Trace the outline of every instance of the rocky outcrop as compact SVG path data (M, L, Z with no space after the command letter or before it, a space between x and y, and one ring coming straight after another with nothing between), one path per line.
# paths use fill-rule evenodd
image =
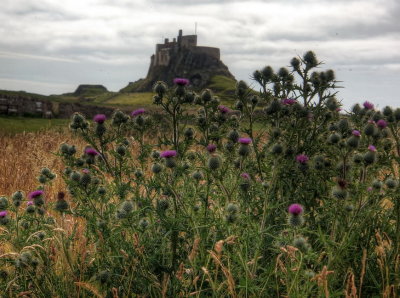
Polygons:
M108 92L107 88L102 85L96 85L82 84L80 85L79 85L73 94L75 96L89 96L98 95L103 93Z

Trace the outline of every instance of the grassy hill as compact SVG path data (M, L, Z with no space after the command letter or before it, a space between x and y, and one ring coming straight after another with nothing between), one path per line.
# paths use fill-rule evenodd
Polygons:
M80 85L75 92L58 95L52 95L48 96L22 91L14 91L0 90L0 95L36 98L39 100L45 100L58 102L83 103L81 104L116 107L122 106L135 108L136 107L148 107L152 105L153 92L130 93L125 90L122 92L115 92L109 91L104 87L100 85ZM218 75L213 77L210 82L209 88L213 91L215 95L219 96L223 103L227 103L232 102L232 98L235 92L236 81L230 78ZM196 90L194 91L201 92L201 90Z

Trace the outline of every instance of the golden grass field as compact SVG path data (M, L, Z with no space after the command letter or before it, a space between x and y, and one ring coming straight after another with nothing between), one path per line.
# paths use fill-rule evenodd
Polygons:
M14 191L21 190L26 193L36 189L38 184L37 177L41 168L46 167L50 168L56 173L60 173L62 166L62 160L55 155L61 143L66 142L84 146L78 139L73 137L67 130L60 132L49 130L49 131L30 133L23 133L12 136L1 136L0 149L0 195L10 196ZM59 191L64 190L63 179L55 179L49 190L48 198L52 198Z

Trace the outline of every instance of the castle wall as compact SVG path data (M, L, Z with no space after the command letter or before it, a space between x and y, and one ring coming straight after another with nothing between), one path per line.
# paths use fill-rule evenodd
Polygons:
M220 50L219 48L211 47L198 46L192 49L196 53L201 54L205 54L210 56L214 58L219 60L220 58Z
M170 58L170 49L166 48L159 51L157 57L157 65L166 66L169 64Z
M181 46L184 47L196 47L197 45L197 35L186 35L181 37Z

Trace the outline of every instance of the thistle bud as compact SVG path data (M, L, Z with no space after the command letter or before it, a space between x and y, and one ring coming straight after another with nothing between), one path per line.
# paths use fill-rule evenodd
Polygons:
M126 147L122 145L121 145L117 147L116 150L117 154L121 156L125 156L126 154Z
M265 110L265 113L266 111L267 115L271 115L280 111L282 107L280 100L274 99Z
M351 136L351 137L347 139L346 143L349 147L353 148L357 148L359 145L360 138L356 136L352 135L354 136Z
M307 252L309 249L310 248L308 244L306 239L302 237L298 237L293 240L293 246L297 248L301 251L303 252Z
M326 106L329 110L333 112L334 111L336 111L339 107L340 106L335 97L331 97L329 98L328 98L326 102Z
M106 194L106 189L104 187L100 186L97 191L99 195L103 196L104 195Z
M59 196L57 202L56 200L55 208L54 206L55 210L56 210L60 212L64 212L64 211L68 210L69 206L68 202L64 199L64 197Z
M383 184L382 182L378 180L374 180L372 184L372 188L376 190L380 190L382 188Z
M106 132L106 130L107 130L105 125L103 124L105 123L98 123L96 126L95 130L95 134L99 137L103 136Z
M192 173L192 178L198 181L204 179L204 177L203 173L198 170Z
M375 134L376 132L376 128L374 124L373 123L369 123L364 126L364 134L368 136L371 136Z
M394 117L396 121L400 121L400 108L397 108L394 112Z
M308 52L304 54L303 59L306 65L306 68L309 69L310 69L317 66L318 65L318 61L314 52L310 51L308 51Z
M9 202L8 204L8 200L7 198L3 196L4 197L0 197L0 210L4 210L7 209Z
M121 210L122 210L127 213L130 213L133 209L133 205L132 201L124 201L121 206Z
M184 132L184 135L187 140L192 140L194 136L194 131L193 129L189 127L190 128L186 128Z
M271 153L277 155L282 153L283 151L283 146L281 144L277 143L278 144L275 144L272 146Z
M258 70L257 70L253 72L253 79L259 83L262 84L262 73Z
M290 62L290 63L294 70L299 71L300 69L300 62L301 64L300 60L296 57L294 57Z
M164 199L161 199L157 201L157 209L164 212L169 208L169 204L168 200Z
M247 144L241 144L238 150L238 153L239 155L244 157L249 155L251 151L251 149L249 145Z
M237 130L235 129L231 131L230 131L227 137L228 137L228 139L234 143L236 143L237 142L239 138L239 134Z
M328 138L328 142L331 144L337 144L341 139L341 135L337 133L335 133L331 134Z
M376 153L372 151L369 151L365 153L363 157L364 159L364 163L367 165L373 164L376 160Z
M19 207L21 204L22 198L23 200L23 195L21 191L16 191L18 192L15 192L12 196L13 203L15 207Z
M121 111L118 110L113 114L112 119L112 124L116 126L118 126L127 123L130 117Z
M90 174L88 173L83 173L80 178L80 184L84 187L88 186L91 183L92 179Z
M343 133L346 133L349 129L350 128L349 123L347 119L341 119L337 124L338 129Z
M219 167L220 169L221 164L221 160L219 156L215 155L214 156L210 156L209 160L208 161L208 165L209 169L214 171L218 169Z
M162 170L163 169L161 165L157 163L155 163L153 164L151 169L154 174L159 174Z
M71 173L70 178L72 180L76 182L79 182L81 177L81 176L77 171L76 173L75 171Z
M154 86L153 89L154 92L160 95L162 95L166 92L168 88L166 84L165 83L161 81L157 81Z
M397 188L398 184L397 181L391 178L388 178L385 182L385 183L387 187L387 188L392 189L393 189Z
M38 177L38 179L39 183L44 184L47 182L47 178L45 176L41 175Z
M267 66L263 68L261 72L263 77L266 82L272 81L274 74L274 72L271 66Z
M389 106L385 106L385 108L383 110L383 115L387 117L390 116L394 115L393 114L393 109Z
M202 99L203 103L207 103L211 101L212 99L212 94L211 90L207 89L205 89L201 94L201 101Z
M238 207L236 204L230 203L229 203L226 208L226 211L231 214L235 214L238 213L239 208Z
M149 223L148 220L144 219L141 219L139 222L139 227L143 230L144 230L148 227Z

